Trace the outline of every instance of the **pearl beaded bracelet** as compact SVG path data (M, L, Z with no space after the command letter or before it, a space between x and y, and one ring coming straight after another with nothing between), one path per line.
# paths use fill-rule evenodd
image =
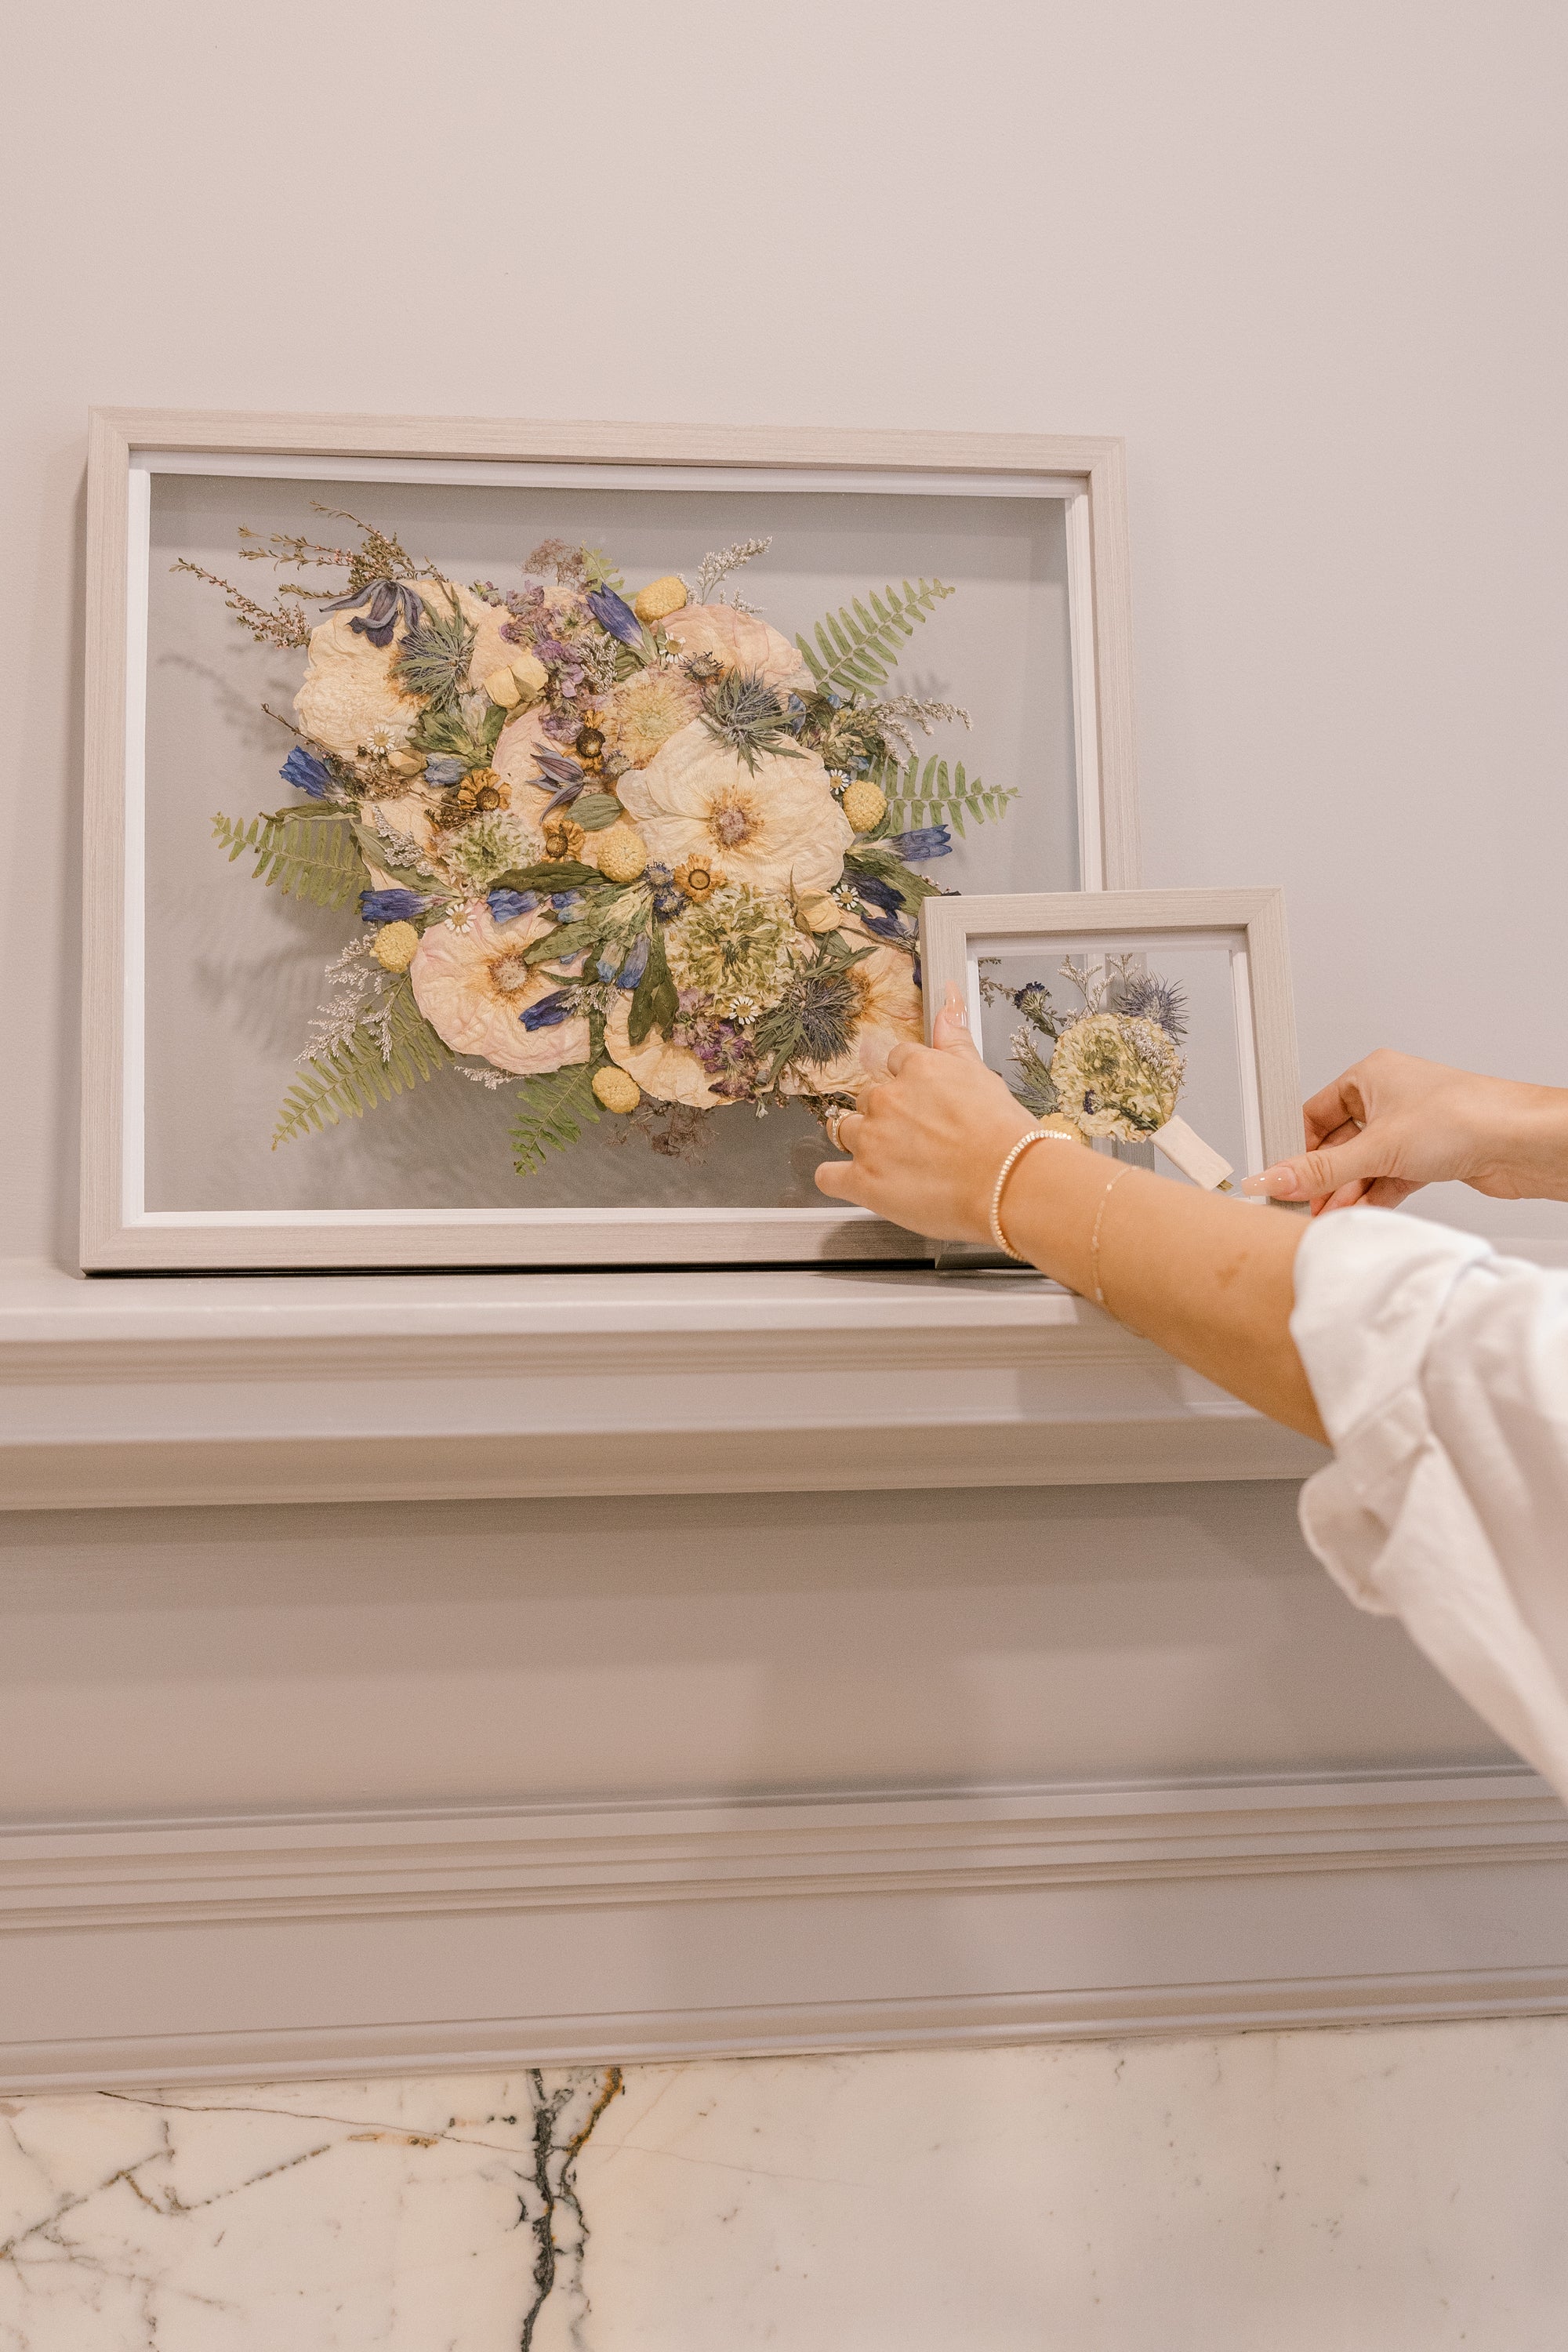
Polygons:
M990 1202L989 1225L992 1239L997 1249L1017 1263L1031 1263L1007 1241L1000 1222L1000 1210L1005 1189L1016 1164L1033 1145L1043 1140L1055 1140L1076 1144L1077 1139L1058 1129L1036 1129L1020 1137L1005 1157L994 1181Z

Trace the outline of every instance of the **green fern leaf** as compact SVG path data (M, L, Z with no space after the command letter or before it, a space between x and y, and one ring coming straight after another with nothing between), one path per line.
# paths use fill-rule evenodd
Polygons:
M870 609L858 597L816 625L811 640L797 635L796 645L813 677L816 691L847 696L860 689L874 694L885 684L889 669L896 667L904 643L941 600L956 592L938 580L904 583L901 591L888 585L881 593L868 592Z
M247 853L256 857L251 877L279 887L281 895L303 898L320 907L339 909L350 904L368 880L349 811L324 814L303 810L288 810L241 823L218 814L214 818L213 834L232 862Z
M354 1117L433 1076L452 1060L447 1048L417 1010L405 977L393 993L389 1029L390 1055L384 1062L376 1034L359 1027L347 1041L302 1066L300 1076L284 1098L273 1138L273 1148L313 1129L338 1125L345 1115Z
M586 1063L525 1079L517 1091L519 1108L510 1132L516 1171L528 1176L543 1169L550 1150L564 1151L581 1140L584 1124L596 1124L602 1113L592 1089L593 1066Z
M873 779L888 801L887 830L897 833L942 823L949 823L961 839L966 837L966 822L998 821L1018 792L1017 788L991 788L968 776L961 761L950 774L947 761L931 756L923 764L916 755L901 769L891 760L875 769Z

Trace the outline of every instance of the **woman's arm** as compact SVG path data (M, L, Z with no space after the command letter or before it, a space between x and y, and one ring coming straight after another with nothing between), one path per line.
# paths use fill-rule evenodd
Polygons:
M1108 1311L1197 1371L1287 1425L1321 1441L1324 1432L1289 1328L1293 1301L1292 1265L1303 1232L1300 1221L1169 1181L1062 1140L1037 1143L1015 1167L1004 1194L1001 1221L1011 1245L1050 1276L1091 1298L1099 1286ZM1037 1123L978 1055L954 991L936 1024L934 1048L900 1045L889 1064L894 1075L839 1123L840 1141L854 1157L818 1168L816 1184L830 1196L864 1205L901 1226L938 1238L986 1242L994 1176L1011 1145Z

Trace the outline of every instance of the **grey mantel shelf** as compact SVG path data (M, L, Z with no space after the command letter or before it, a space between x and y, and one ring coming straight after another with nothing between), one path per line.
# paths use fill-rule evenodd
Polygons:
M1023 1277L942 1277L925 1269L82 1278L53 1265L0 1263L0 1505L13 1509L260 1502L1005 1486L1302 1476L1325 1458L1050 1284Z

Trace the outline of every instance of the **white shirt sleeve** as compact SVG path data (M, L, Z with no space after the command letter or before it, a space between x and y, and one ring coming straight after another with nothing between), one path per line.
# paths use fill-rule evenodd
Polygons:
M1298 1251L1292 1332L1336 1457L1303 1487L1300 1516L1308 1544L1360 1607L1399 1616L1418 1645L1485 1720L1568 1799L1568 1276L1500 1255L1473 1236L1385 1211L1357 1209L1315 1219Z

